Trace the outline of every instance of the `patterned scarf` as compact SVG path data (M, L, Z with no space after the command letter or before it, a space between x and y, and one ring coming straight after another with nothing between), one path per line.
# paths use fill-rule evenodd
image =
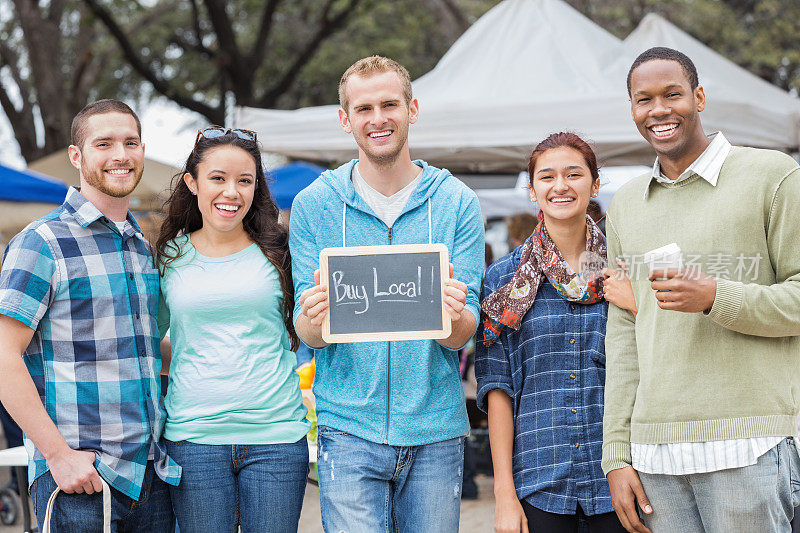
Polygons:
M484 333L483 344L488 347L498 339L503 328L519 329L522 318L533 305L540 284L546 278L563 299L583 304L592 304L603 300L603 281L602 270L606 265L606 242L600 230L587 214L587 250L582 258L584 269L580 274L574 273L562 256L546 229L541 211L538 225L524 244L518 268L511 281L486 297L482 303Z

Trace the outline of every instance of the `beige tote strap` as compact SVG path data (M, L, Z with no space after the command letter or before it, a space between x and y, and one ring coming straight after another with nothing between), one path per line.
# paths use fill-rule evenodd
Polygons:
M107 482L101 476L102 487L103 509L103 533L111 533L111 491ZM49 499L47 504L45 516L43 520L43 528L42 533L51 533L51 525L52 513L55 500L61 489L56 487Z

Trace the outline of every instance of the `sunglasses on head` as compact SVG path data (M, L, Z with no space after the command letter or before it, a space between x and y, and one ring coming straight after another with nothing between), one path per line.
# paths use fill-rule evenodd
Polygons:
M256 132L249 130L234 128L226 128L214 125L198 131L194 146L196 146L201 137L208 139L218 138L228 134L235 134L238 138L249 141L256 142L257 138Z

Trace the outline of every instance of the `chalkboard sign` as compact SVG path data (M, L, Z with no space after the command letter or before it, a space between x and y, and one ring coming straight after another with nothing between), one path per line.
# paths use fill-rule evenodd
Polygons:
M397 245L331 248L323 249L320 255L321 280L328 280L329 312L323 324L322 337L327 343L401 340L442 339L450 336L451 322L443 303L443 289L445 280L449 277L449 263L447 247L442 244Z

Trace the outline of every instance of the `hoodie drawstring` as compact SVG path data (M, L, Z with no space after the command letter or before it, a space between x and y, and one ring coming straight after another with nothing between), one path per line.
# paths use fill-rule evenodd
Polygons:
M347 204L345 201L343 204L343 211L342 232L342 247L346 247L345 240L345 234L346 236L345 228L346 212Z
M432 225L431 208L430 197L428 197L428 220L429 240L429 244L432 244Z

